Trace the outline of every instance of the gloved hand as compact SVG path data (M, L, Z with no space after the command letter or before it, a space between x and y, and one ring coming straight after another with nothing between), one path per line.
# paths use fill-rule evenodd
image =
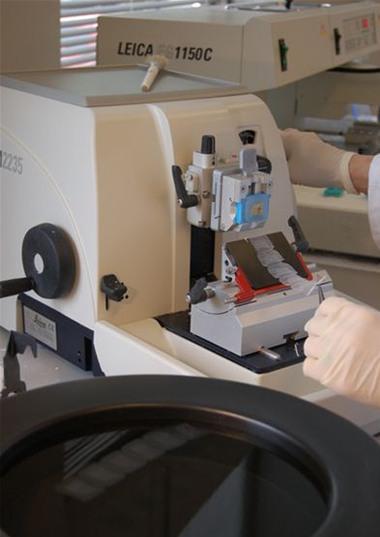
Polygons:
M329 144L323 142L315 133L307 132L302 132L295 129L288 129L280 131L284 146L292 183L313 187L337 187L345 189L349 193L358 193L351 180L349 165L354 153L341 150Z
M314 317L306 324L305 328L309 335L305 343L305 353L307 357L304 363L304 374L313 378L337 392L367 404L380 406L380 312L368 307L355 304L343 298L337 297L330 297L325 300L318 309Z

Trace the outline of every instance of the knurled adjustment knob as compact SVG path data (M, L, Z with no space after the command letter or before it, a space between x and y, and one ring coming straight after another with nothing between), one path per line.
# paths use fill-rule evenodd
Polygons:
M201 153L204 154L208 155L215 154L215 137L212 135L203 135L201 141Z
M255 131L250 129L245 129L247 130L244 130L239 133L239 137L243 145L254 144L256 139L256 133Z

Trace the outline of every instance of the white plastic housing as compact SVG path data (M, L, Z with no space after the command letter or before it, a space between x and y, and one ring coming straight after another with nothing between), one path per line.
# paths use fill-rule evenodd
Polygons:
M21 175L2 168L1 191L1 241L0 280L24 276L21 258L21 244L27 230L39 223L50 222L63 228L71 236L77 257L77 278L74 288L68 296L54 300L45 300L31 292L33 297L92 330L97 320L104 320L116 326L186 308L185 298L189 285L190 257L190 227L186 219L186 212L178 207L170 167L175 163L185 169L191 162L194 149L198 147L204 133L215 135L218 155L226 160L236 159L241 144L238 133L245 128L256 130L258 152L271 160L273 168L272 216L261 232L270 233L281 229L292 241L292 233L286 221L294 212L294 200L281 139L271 114L263 102L252 95L232 96L155 104L82 107L8 88L2 88L2 150L22 158L23 168ZM129 299L111 303L109 310L105 309L105 297L100 291L100 277L113 272L128 288ZM16 326L16 299L11 297L0 301L0 323L11 330ZM217 237L215 266L218 272L221 260L221 240ZM231 240L235 233L223 233L223 240Z

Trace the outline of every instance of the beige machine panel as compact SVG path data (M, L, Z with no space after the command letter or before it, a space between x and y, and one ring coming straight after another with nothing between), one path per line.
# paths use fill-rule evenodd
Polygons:
M344 6L338 6L334 8L335 12L330 15L330 27L334 41L334 51L337 64L345 63L373 51L378 45L380 41L380 3L374 9L366 9L365 4L361 5L359 4L350 12L346 12Z
M245 89L238 85L220 80L213 80L189 74L185 75L165 70L165 76L160 77L150 92L146 93L141 90L141 84L145 75L145 67L135 66L104 68L100 69L86 68L71 70L64 69L23 73L6 73L0 77L0 81L2 86L60 101L86 107L109 106L152 102L181 101L199 98L208 98L212 96L242 94L247 93Z
M120 65L142 63L151 55L159 54L166 56L169 60L170 69L189 72L194 74L238 82L240 82L241 70L240 58L242 47L243 34L241 25L231 24L224 26L217 22L197 21L197 27L190 21L157 20L154 16L158 12L137 14L130 16L99 17L97 60L97 65Z
M331 42L328 16L317 10L307 10L301 13L283 13L258 16L252 17L247 24L244 35L244 47L242 63L242 80L243 84L258 91L281 86L325 70L332 66ZM308 43L307 50L304 43Z
M321 189L298 186L294 186L298 210L298 216L303 230L309 242L312 249L343 254L348 254L371 258L380 259L379 251L373 240L369 225L368 212L368 203L366 197L346 194L340 198L330 197L325 197Z
M278 87L304 78L344 63L356 57L373 52L380 48L380 6L369 2L328 7L305 6L286 11L282 8L263 11L248 9L225 9L220 7L150 11L131 15L104 16L99 18L97 60L99 65L115 65L144 63L149 56L159 54L166 56L172 69L241 83L253 91L258 91Z

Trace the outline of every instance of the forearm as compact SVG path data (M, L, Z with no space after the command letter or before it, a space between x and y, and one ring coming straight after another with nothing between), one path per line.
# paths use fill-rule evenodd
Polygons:
M351 179L354 186L358 193L368 193L368 187L369 171L371 163L374 157L365 155L353 155L349 163L349 171Z
M368 193L369 169L374 156L360 155L350 152L344 151L324 142L314 133L298 131L294 129L285 129L281 134L287 158L291 179L294 184L300 184L313 187L327 187L331 186L343 188L350 193Z

